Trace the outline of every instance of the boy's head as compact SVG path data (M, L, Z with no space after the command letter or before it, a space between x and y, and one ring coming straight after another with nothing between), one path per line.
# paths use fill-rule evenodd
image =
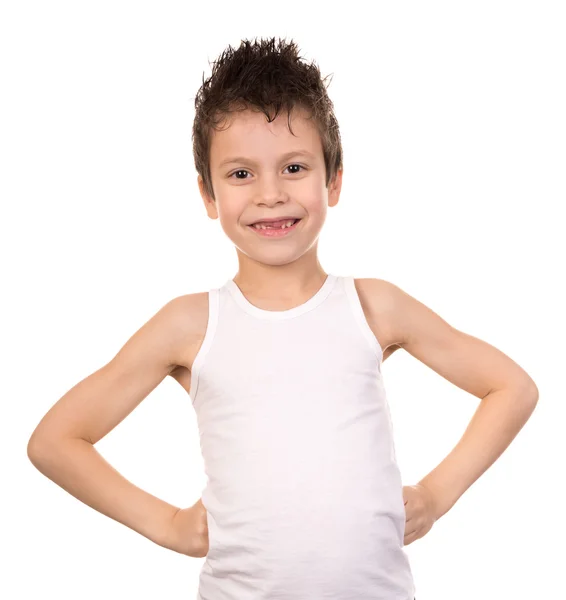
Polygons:
M264 260L266 247L271 247L285 263L291 259L280 255L281 243L296 237L302 227L302 254L313 245L324 223L327 206L333 206L338 202L343 168L341 139L332 104L317 66L304 63L299 56L296 45L279 40L279 45L272 39L256 42L243 41L236 51L229 46L215 62L211 76L203 84L195 98L196 113L193 128L193 151L199 186L209 217L220 219L224 231L241 251L249 254L257 244L262 244L262 255ZM300 218L297 228L273 243L249 228L251 224L261 219L287 217ZM270 262L277 262L275 254Z

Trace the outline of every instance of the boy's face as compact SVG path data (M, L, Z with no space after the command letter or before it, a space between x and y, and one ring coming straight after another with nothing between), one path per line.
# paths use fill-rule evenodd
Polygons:
M201 177L198 178L199 187L209 218L219 218L223 230L235 245L238 251L258 262L273 265L287 264L296 260L310 250L315 250L318 237L326 218L327 207L336 205L340 194L342 175L341 170L327 189L325 185L325 166L320 137L313 122L305 118L306 113L293 109L291 124L295 137L289 131L286 111L281 112L274 121L268 123L264 113L248 111L232 114L228 123L222 125L222 130L212 132L210 159L211 176L216 199L212 200L205 192ZM292 231L281 237L266 237L255 231L250 224L262 219L288 216L301 219ZM301 150L310 154L300 155Z

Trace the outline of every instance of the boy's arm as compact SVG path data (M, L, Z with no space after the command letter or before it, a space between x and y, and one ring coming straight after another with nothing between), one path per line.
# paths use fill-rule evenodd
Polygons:
M429 308L390 282L374 278L369 297L378 298L383 320L387 322L388 332L386 337L456 386L474 395L481 401L461 439L444 460L418 483L431 491L435 499L438 518L447 512L464 492L489 468L508 446L529 418L538 402L538 389L531 377L511 358L488 343L454 328Z
M174 298L163 307L130 338L111 361L78 383L61 397L44 416L34 431L28 443L28 456L39 471L81 501L109 517L129 527L160 545L164 545L167 526L178 508L150 494L131 483L110 465L93 445L119 424L178 364L192 333L191 311L194 294Z

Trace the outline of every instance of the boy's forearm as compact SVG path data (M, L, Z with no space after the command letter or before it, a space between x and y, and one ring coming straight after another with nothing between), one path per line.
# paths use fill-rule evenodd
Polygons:
M436 502L438 519L445 514L468 488L489 468L508 446L532 414L538 400L538 394L527 386L523 389L509 388L494 391L482 399L467 428L459 442L443 461L432 471L418 483L432 490Z
M80 439L66 439L41 446L37 445L29 453L30 459L39 471L79 500L105 515L125 525L158 544L164 546L169 524L178 508L152 495L131 483L104 459L100 453L87 441Z

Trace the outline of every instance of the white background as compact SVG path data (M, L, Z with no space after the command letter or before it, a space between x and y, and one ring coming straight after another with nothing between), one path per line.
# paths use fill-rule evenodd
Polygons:
M280 36L296 40L306 60L315 60L324 75L333 74L328 88L341 129L345 164L341 200L329 213L319 244L321 265L330 273L388 279L429 306L455 327L488 341L516 360L536 381L541 396L535 413L505 453L422 538L406 547L413 568L417 600L563 599L564 526L562 480L564 455L564 226L566 147L566 23L562 2L440 2L255 3L113 2L4 2L0 11L0 165L2 292L1 329L2 375L1 418L3 572L0 595L11 600L44 597L64 599L195 598L201 559L187 557L161 547L77 500L37 471L26 456L27 440L42 416L73 385L109 361L134 332L172 297L216 287L237 272L236 252L216 221L208 219L197 187L191 144L194 98L213 61L228 44L237 47L242 38ZM105 458L133 483L179 507L193 505L205 484L196 419L189 397L175 381L168 377L131 415L96 446ZM404 352L398 351L384 364L384 372L404 486L418 482L454 447L479 402Z

